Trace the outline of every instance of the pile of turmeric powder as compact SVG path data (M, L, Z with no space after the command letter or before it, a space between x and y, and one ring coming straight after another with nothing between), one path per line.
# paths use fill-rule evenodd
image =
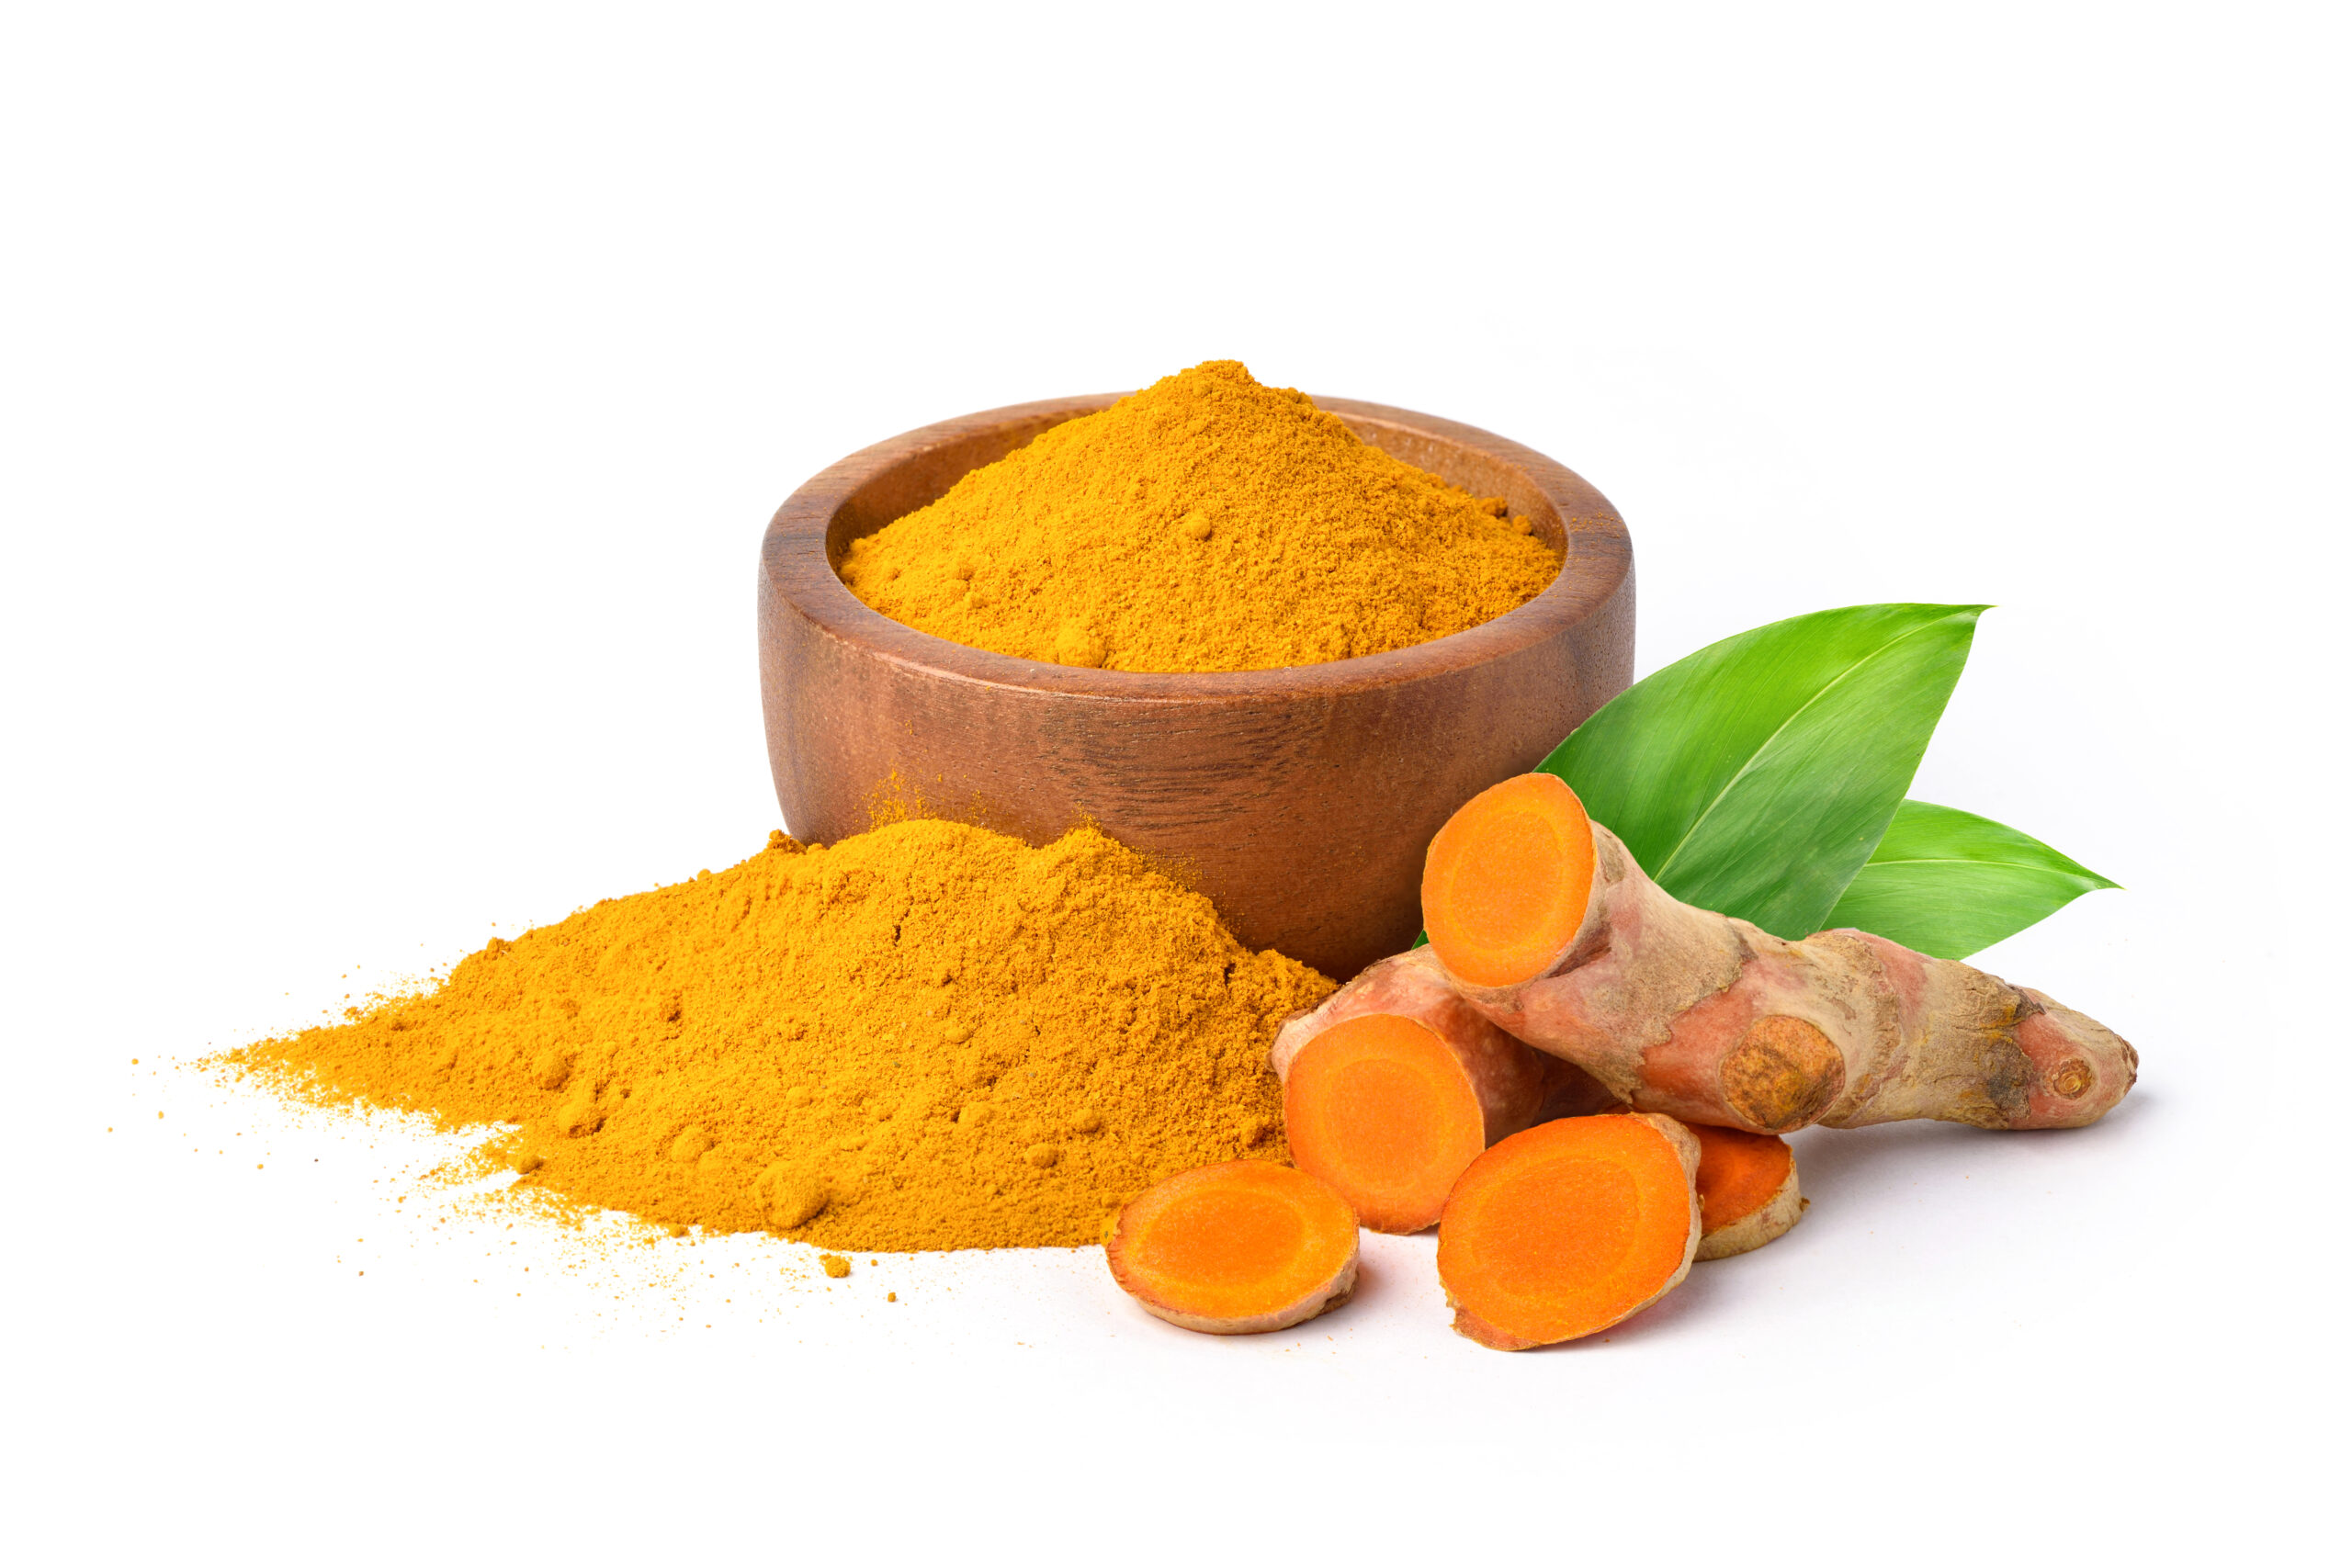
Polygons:
M429 992L350 1010L345 1021L244 1047L225 1059L317 1099L424 1111L447 1125L511 1122L491 1145L528 1184L577 1201L673 1224L775 1232L826 1247L881 1251L1092 1244L1119 1203L1171 1172L1225 1158L1287 1158L1266 1050L1282 1018L1329 995L1332 982L1277 953L1250 953L1221 925L1210 902L1097 831L1083 828L1042 849L969 825L913 819L818 848L775 834L764 851L731 869L597 905L470 955Z
M1500 499L1478 499L1371 446L1299 391L1262 387L1238 361L1212 361L1163 379L1104 410L1056 426L1001 460L967 474L943 498L854 542L838 566L842 581L864 604L914 628L975 648L1033 660L1125 671L1205 671L1279 668L1386 652L1470 628L1527 604L1557 576L1558 558Z

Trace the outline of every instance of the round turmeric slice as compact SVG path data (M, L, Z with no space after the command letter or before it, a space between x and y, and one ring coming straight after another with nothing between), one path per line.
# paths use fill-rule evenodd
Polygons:
M1660 1115L1628 1113L1568 1119L1542 1124L1501 1141L1471 1162L1448 1200L1441 1224L1436 1262L1459 1333L1490 1348L1515 1350L1572 1339L1605 1329L1651 1304L1687 1276L1702 1232L1695 1182L1698 1144L1679 1123Z
M1699 1142L1700 1156L1696 1178L1702 1227L1696 1259L1710 1260L1739 1255L1763 1246L1792 1229L1803 1212L1792 1148L1781 1137L1733 1129L1692 1124L1688 1129Z
M1349 1204L1327 1184L1294 1168L1256 1161L1236 1161L1188 1170L1161 1181L1120 1211L1105 1246L1114 1280L1151 1314L1184 1328L1215 1335L1261 1333L1289 1327L1343 1303L1352 1292L1357 1276L1358 1224Z
M1412 1234L1437 1223L1455 1179L1487 1146L1488 1120L1464 1061L1435 1032L1413 1019L1393 1014L1366 1014L1344 1021L1311 1039L1293 1058L1284 1078L1284 1127L1298 1168L1326 1181L1350 1203L1365 1226L1391 1234Z
M1482 792L1458 808L1436 834L1427 852L1420 895L1424 923L1431 944L1450 973L1476 987L1515 986L1543 975L1569 945L1583 923L1593 881L1594 842L1589 820L1579 799L1565 782L1551 774L1531 773L1511 777Z

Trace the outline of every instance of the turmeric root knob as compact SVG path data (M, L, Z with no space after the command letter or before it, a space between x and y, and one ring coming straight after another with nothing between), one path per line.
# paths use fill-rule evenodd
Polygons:
M1686 1278L1702 1235L1695 1183L1700 1147L1689 1131L1669 1118L1634 1112L1551 1121L1504 1140L1475 1159L1454 1189L1441 1222L1437 1262L1457 1332L1490 1348L1515 1350L1577 1338L1605 1329L1649 1305Z
M1835 1100L1845 1086L1845 1064L1836 1046L1820 1029L1800 1018L1774 1015L1757 1019L1723 1059L1718 1077L1723 1102L1751 1125L1772 1134L1797 1130L1817 1119Z
M1189 1330L1221 1335L1262 1333L1295 1325L1343 1303L1354 1291L1358 1263L1358 1219L1343 1199L1324 1183L1295 1168L1257 1161L1236 1161L1184 1171L1156 1185L1120 1211L1105 1245L1113 1278L1150 1314Z

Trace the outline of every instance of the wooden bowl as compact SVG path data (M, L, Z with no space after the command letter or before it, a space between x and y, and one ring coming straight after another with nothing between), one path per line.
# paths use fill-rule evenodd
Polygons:
M777 512L764 536L758 591L763 703L774 781L789 830L822 842L867 829L878 801L919 796L924 812L982 823L1044 844L1081 821L1176 865L1252 949L1273 947L1341 979L1411 942L1419 927L1419 882L1427 842L1457 805L1498 780L1526 770L1631 680L1635 589L1629 534L1614 507L1574 472L1526 447L1467 425L1372 403L1317 398L1364 440L1479 495L1503 495L1564 558L1560 577L1532 602L1484 626L1395 652L1298 667L1240 672L1143 673L1057 666L972 649L912 629L863 605L835 570L851 541L942 496L966 472L1001 457L1059 422L1108 406L1119 393L1008 406L915 430L855 453L805 483Z

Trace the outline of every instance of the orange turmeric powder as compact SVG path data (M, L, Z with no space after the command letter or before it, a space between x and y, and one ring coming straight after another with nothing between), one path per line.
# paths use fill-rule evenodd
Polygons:
M344 1022L246 1046L225 1060L316 1098L423 1111L447 1125L511 1122L490 1145L528 1187L665 1224L775 1232L832 1249L898 1250L1093 1244L1120 1205L1168 1174L1222 1160L1285 1158L1278 1086L1264 1055L1282 1018L1327 996L1332 983L1276 952L1249 953L1222 927L1210 903L1096 830L1080 828L1044 849L961 823L912 819L807 849L778 832L764 851L731 869L600 904L469 955L435 989L351 1010Z
M1056 426L1002 459L964 476L944 497L854 542L838 566L842 581L864 604L914 628L972 647L1030 660L1125 671L1214 671L1295 666L1391 651L1480 625L1532 600L1557 576L1558 558L1500 499L1478 499L1371 446L1299 391L1262 387L1238 361L1211 361L1163 379L1106 409Z

